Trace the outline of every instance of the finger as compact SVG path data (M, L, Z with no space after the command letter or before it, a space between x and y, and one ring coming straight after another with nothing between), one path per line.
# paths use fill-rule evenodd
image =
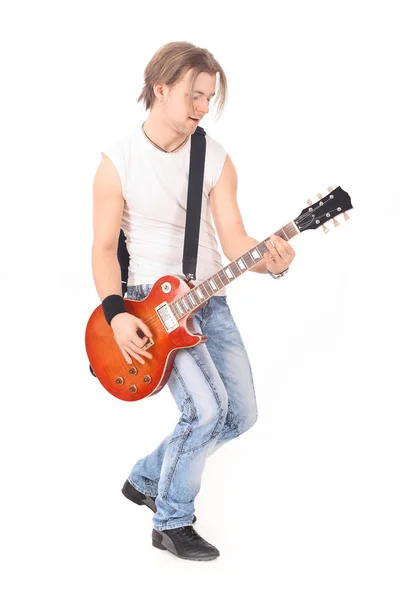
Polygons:
M129 354L139 362L142 364L145 364L145 362L137 353L130 349L129 350Z
M275 234L272 234L273 237L277 239L284 248L287 253L292 256L293 254L294 256L295 252L293 248L288 242L288 241L283 238L282 238L279 236L275 236Z
M152 334L149 328L145 325L143 321L140 321L140 328L147 337L152 337Z
M140 355L142 355L149 354L145 351L143 351L133 343L127 343L126 346L128 352L132 355L132 353L134 353L139 356Z
M271 254L267 253L264 256L264 257L266 261L267 267L278 264L275 261Z
M142 355L147 357L148 358L152 358L152 355L145 350L143 350L132 342L133 343L128 343L126 346L129 350L135 352L139 355Z
M145 349L144 351L143 349L147 342L147 340L144 340L144 341L137 337L136 338L136 339L131 340L131 347L133 346L136 352L137 352L144 355L148 355L148 354ZM143 341L143 344L140 343ZM151 356L150 354L149 357Z
M266 244L268 248L269 252L273 258L278 258L278 253L272 241L270 240L268 240Z
M274 236L274 239L275 249L280 257L281 259L285 259L288 255L282 239L277 236Z
M123 356L125 360L128 364L132 364L132 361L130 357L125 351L121 349Z

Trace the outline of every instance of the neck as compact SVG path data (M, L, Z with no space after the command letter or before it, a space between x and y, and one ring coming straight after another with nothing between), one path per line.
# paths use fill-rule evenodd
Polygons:
M171 123L167 122L163 114L153 109L149 115L143 126L143 128L147 136L158 146L168 152L170 152L179 146L184 143L190 133L178 130L179 126L177 123L175 127Z
M188 292L170 304L173 313L177 319L190 314L219 290L226 286L263 259L263 255L269 250L266 244L267 238L249 250L226 266L211 277L194 287ZM294 222L289 223L274 234L288 240L300 232Z

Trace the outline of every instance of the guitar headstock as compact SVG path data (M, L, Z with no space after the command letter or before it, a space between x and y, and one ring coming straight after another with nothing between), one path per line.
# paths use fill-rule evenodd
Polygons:
M323 198L321 194L317 194L319 200L312 204L310 199L308 202L309 207L304 209L294 221L300 232L310 229L317 229L322 226L326 234L329 230L324 224L332 219L335 226L341 224L334 218L343 213L345 221L350 218L345 212L353 208L349 194L339 186L334 191L331 187L327 189L329 193Z

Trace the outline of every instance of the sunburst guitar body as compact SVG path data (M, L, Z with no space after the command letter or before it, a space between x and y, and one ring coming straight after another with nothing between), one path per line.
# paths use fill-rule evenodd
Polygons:
M166 275L157 280L144 300L123 299L126 310L147 324L152 334L152 338L145 337L146 341L144 347L152 356L151 360L143 355L144 365L134 360L132 364L127 363L114 337L112 328L106 322L102 306L98 306L91 315L87 324L85 337L86 351L93 371L100 382L109 393L122 400L129 401L139 400L161 391L169 378L176 353L181 349L194 346L207 340L207 336L196 333L193 322L195 313L204 305L205 301L192 312L178 320L169 307L173 301L178 299L195 287L177 275Z

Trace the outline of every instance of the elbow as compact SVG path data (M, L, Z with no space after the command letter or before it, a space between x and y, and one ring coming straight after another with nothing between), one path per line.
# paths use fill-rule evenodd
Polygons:
M101 254L112 255L114 254L117 255L117 247L115 244L111 245L106 245L97 243L93 243L92 246L92 256Z

